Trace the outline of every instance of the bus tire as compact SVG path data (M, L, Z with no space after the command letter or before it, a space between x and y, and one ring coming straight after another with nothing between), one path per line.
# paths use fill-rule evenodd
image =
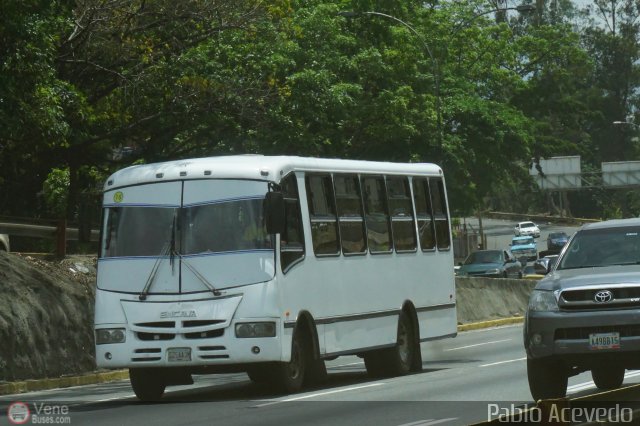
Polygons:
M397 376L409 374L414 363L414 359L417 355L412 323L409 317L403 310L398 317L397 337L395 346L391 348L367 352L364 355L365 364L368 374L373 377Z
M287 393L294 393L301 390L304 380L307 367L307 358L306 354L308 350L305 340L301 339L299 333L295 332L292 340L291 359L289 362L280 362L276 364L273 373L273 383L278 389Z
M327 381L328 377L325 363L323 359L313 359L313 356L309 356L307 363L307 368L305 372L304 385L312 385L321 384Z
M160 400L165 391L166 385L160 370L149 368L129 368L129 375L132 388L135 394L141 401L148 402L156 401Z
M258 367L254 367L247 370L246 372L250 380L256 383L265 383L270 381L272 377L272 371L267 368L269 367L263 366Z
M416 352L416 346L414 340L413 326L409 316L403 310L399 316L398 320L397 339L396 345L387 351L385 358L385 363L389 371L390 375L394 376L405 375L410 372Z

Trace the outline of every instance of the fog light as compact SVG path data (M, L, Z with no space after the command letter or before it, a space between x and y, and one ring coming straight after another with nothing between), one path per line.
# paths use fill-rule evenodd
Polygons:
M111 360L112 358L112 354L110 352L106 352L105 354L105 358L108 360Z
M259 354L260 352L260 348L257 346L253 346L251 349L252 353L255 354Z
M531 340L534 345L540 345L542 342L542 337L541 335L536 333L537 334L533 334Z

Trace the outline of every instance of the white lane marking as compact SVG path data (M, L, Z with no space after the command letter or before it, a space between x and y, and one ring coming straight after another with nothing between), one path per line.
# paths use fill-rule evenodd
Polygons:
M522 358L515 359L502 361L486 364L481 365L478 367L485 367L497 365L514 362L525 360L526 360L526 356Z
M567 387L567 393L576 393L580 391L585 390L592 388L597 388L593 380L586 382L577 384ZM631 378L633 377L640 376L640 371L632 371L624 375L625 379Z
M103 399L92 401L92 403L98 403L112 401L126 399L133 398L137 396L134 394L129 394L131 395L126 395L115 397Z
M504 340L499 340L486 342L475 344L458 347L444 350L445 352L448 351L453 351L457 350L470 348L480 346L510 341L514 339L502 339Z
M440 424L449 422L459 419L457 418L444 418L446 419L441 419L435 420L431 419L427 419L413 422L400 425L398 426L428 426Z
M336 365L330 365L326 367L328 368L336 368L349 366L358 365L362 365L365 363L362 361L358 362L356 362L344 364Z
M329 391L323 392L319 392L302 396L273 401L257 405L253 408L258 408L271 405L282 403L289 402L311 398L321 396L349 391L378 386L384 385L386 383L375 383L371 384L340 389Z

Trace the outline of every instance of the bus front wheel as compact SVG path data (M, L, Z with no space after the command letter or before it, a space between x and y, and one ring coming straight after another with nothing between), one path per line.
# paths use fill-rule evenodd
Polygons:
M301 339L299 333L295 333L292 340L291 359L289 362L281 362L276 365L273 372L274 383L276 387L288 393L294 393L299 391L302 387L307 367L307 359L306 352L307 348L303 339Z
M130 368L129 371L130 381L134 392L139 399L146 402L156 401L160 399L164 393L166 386L162 375L157 369L147 368Z

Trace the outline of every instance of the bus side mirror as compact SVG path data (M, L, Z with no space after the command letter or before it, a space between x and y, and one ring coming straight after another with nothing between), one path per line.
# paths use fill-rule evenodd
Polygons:
M285 229L285 217L284 198L282 193L273 191L274 192L268 192L265 197L265 221L266 229L268 234L276 234L283 233Z

